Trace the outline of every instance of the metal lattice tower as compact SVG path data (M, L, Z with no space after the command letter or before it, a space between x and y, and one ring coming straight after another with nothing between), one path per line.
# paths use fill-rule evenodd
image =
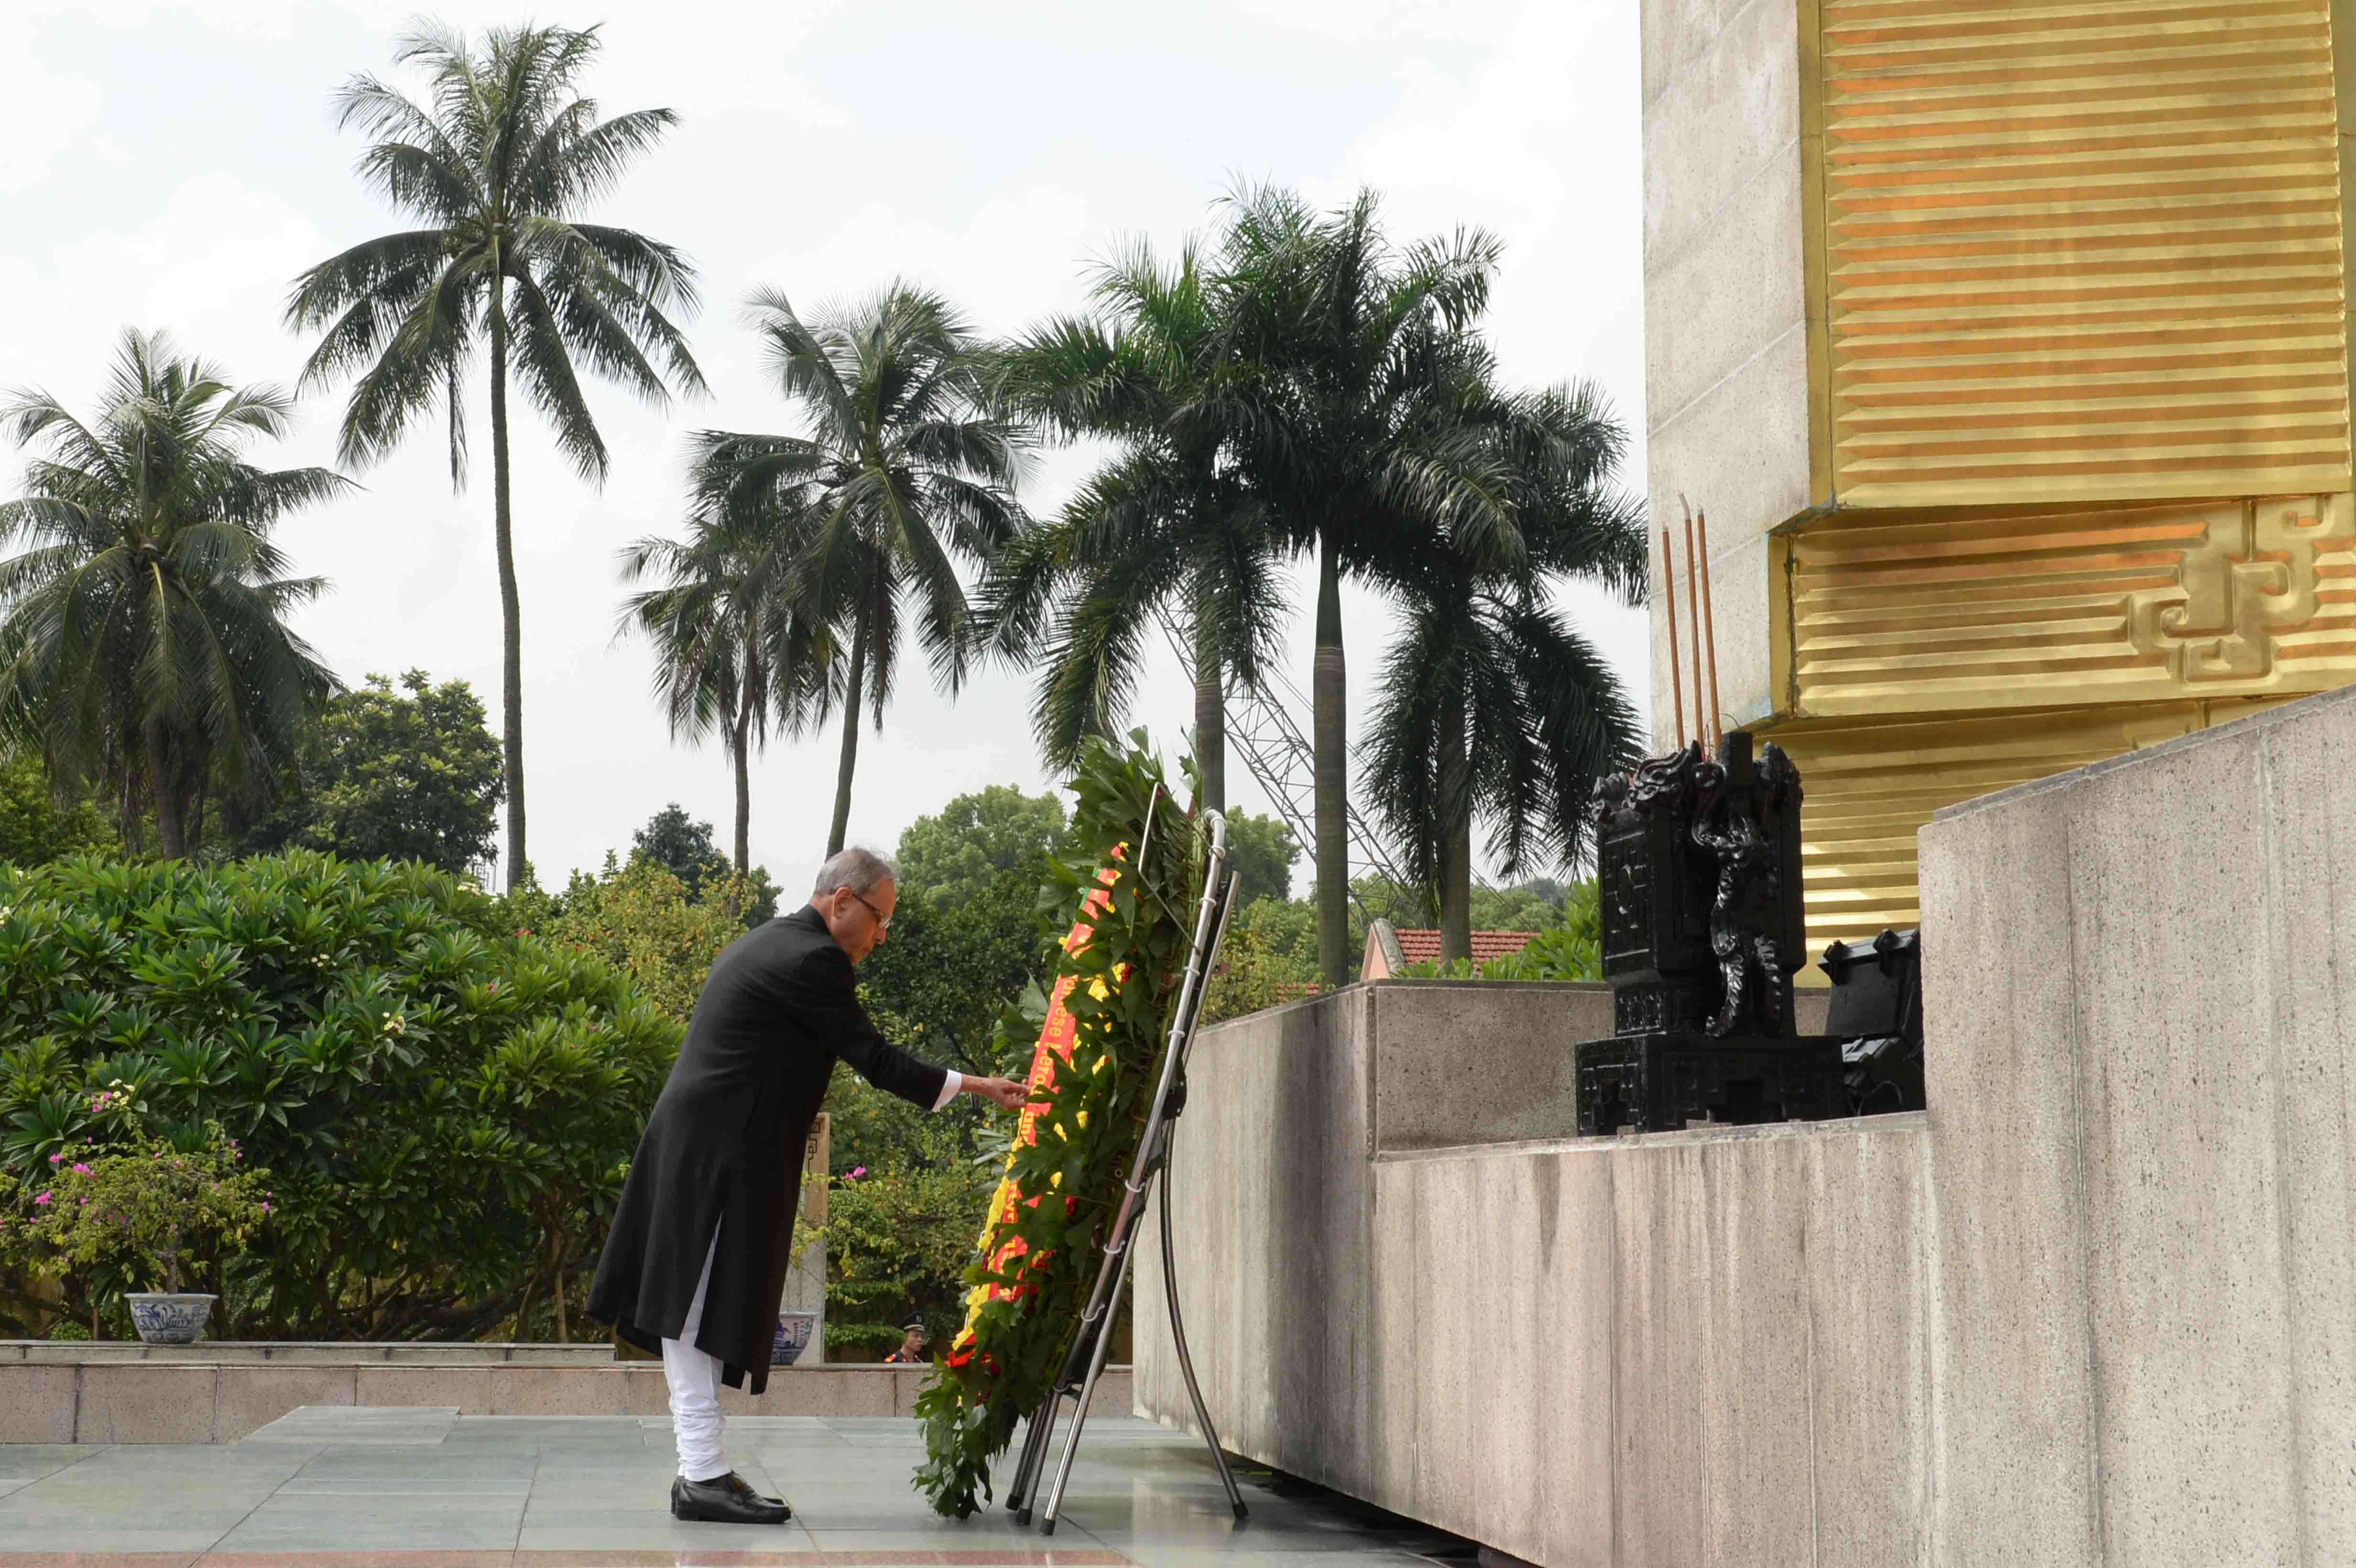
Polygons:
M1314 855L1314 752L1294 713L1310 709L1310 700L1278 669L1264 670L1261 691L1228 690L1225 700L1228 741L1302 847ZM1344 802L1353 901L1368 919L1376 912L1367 911L1354 884L1360 875L1376 875L1406 891L1415 886L1401 873L1386 846L1354 805ZM1193 652L1173 621L1165 613L1161 618L1163 633L1191 683L1194 678Z

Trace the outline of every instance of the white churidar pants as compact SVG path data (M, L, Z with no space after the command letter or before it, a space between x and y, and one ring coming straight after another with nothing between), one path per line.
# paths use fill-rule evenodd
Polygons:
M716 1231L679 1338L662 1339L661 1347L680 1476L691 1482L708 1481L728 1473L732 1468L723 1453L723 1419L717 1397L723 1368L721 1361L695 1345L719 1238Z
M717 1399L723 1368L721 1361L695 1346L719 1238L716 1229L679 1338L661 1340L663 1358L680 1475L689 1481L702 1482L728 1473L732 1467L724 1456L723 1440L724 1423ZM937 1113L962 1091L963 1074L950 1069L932 1109Z

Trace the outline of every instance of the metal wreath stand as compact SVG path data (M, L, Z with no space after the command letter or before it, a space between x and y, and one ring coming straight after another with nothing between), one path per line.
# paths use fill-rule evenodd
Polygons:
M1109 1349L1114 1307L1128 1278L1134 1236L1153 1188L1169 1168L1173 1127L1180 1108L1170 1102L1191 1049L1206 982L1218 955L1236 897L1237 879L1227 872L1226 825L1221 813L1205 812L1209 845L1204 891L1156 1091L1121 1203L1105 1246L1094 1290L1061 1371L1031 1420L1007 1505L1020 1525L1033 1522L1032 1504L1063 1402L1075 1405L1056 1470L1038 1521L1041 1533L1052 1536L1089 1405ZM1185 1338L1178 1296L1171 1208L1165 1195L1159 1215L1166 1302L1173 1340L1192 1407L1237 1520L1248 1512L1196 1382ZM1135 863L1141 869L1154 815L1149 804L1147 833Z

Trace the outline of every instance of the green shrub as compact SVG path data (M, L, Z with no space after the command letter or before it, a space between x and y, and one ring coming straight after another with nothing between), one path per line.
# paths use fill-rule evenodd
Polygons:
M868 1360L880 1360L903 1341L905 1331L902 1327L885 1323L837 1323L830 1320L826 1327L826 1348L830 1359Z
M69 1146L119 1143L142 1127L187 1146L217 1121L272 1178L273 1219L247 1250L198 1253L189 1272L220 1296L223 1336L335 1339L471 1338L540 1307L563 1326L563 1284L592 1261L630 1152L679 1043L680 1028L597 957L515 933L502 903L417 863L347 862L302 850L218 867L70 859L27 871L0 868L0 1168L34 1179ZM119 1281L94 1268L71 1280L65 1303L37 1302L19 1282L0 1282L0 1313L22 1330L61 1311L80 1318Z

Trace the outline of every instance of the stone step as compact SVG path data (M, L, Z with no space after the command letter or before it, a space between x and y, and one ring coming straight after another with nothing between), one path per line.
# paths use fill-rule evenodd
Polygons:
M613 1361L593 1362L509 1360L407 1363L348 1355L340 1361L269 1358L206 1360L187 1357L0 1360L0 1444L230 1444L305 1405L457 1412L463 1415L661 1417L668 1414L667 1391L659 1363ZM928 1367L872 1364L777 1368L757 1401L739 1390L721 1390L723 1408L732 1415L908 1417ZM1131 1408L1130 1368L1108 1368L1098 1387L1093 1411L1126 1414ZM345 1347L364 1353L385 1346Z

